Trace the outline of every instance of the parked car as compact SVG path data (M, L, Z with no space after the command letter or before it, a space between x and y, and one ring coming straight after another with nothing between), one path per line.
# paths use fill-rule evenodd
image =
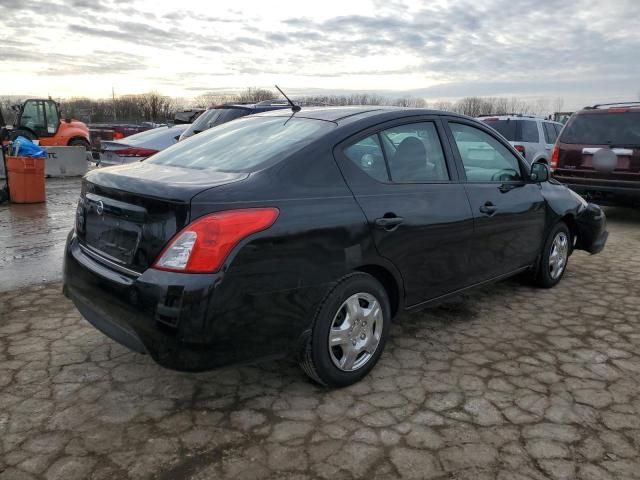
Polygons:
M84 317L102 332L137 352L147 352L162 366L180 370L195 371L265 358L293 356L311 378L324 385L344 386L358 381L372 369L383 351L391 321L399 312L422 307L482 284L526 272L543 288L559 283L574 248L597 254L604 246L607 238L604 212L550 178L546 164L528 165L505 139L487 125L467 117L428 110L384 107L343 107L271 112L249 116L217 127L167 149L144 162L111 169L94 169L84 177L75 226L65 244L64 291ZM485 148L465 148L465 141Z
M144 122L139 124L121 123L94 123L88 125L91 139L91 147L94 159L98 159L101 146L101 142L106 141L120 140L129 136L155 128L161 125L150 122Z
M274 110L286 109L290 108L289 104L278 101L265 101L260 103L250 104L227 104L221 105L208 109L203 113L192 123L191 127L182 134L180 140L183 140L203 131L207 130L213 127L247 115Z
M129 136L122 140L101 142L100 157L99 155L98 166L104 167L108 166L125 164L144 160L154 154L169 147L177 142L180 136L190 125L185 124L170 127L166 126L159 127Z
M524 156L529 163L540 162L544 163L548 165L550 161L552 148L560 131L562 130L563 124L561 123L529 116L517 115L503 115L499 116L487 116L478 118L492 127L505 137L514 147L519 152Z
M555 178L587 198L601 204L618 205L640 204L640 102L589 106L573 114L559 138L554 148L551 163Z

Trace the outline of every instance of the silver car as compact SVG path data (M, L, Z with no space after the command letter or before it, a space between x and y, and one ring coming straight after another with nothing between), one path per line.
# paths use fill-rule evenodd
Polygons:
M549 165L553 146L564 125L560 123L531 116L513 115L498 115L494 116L484 116L477 118L496 130L512 144L525 158L529 163L542 162Z
M101 141L100 156L97 164L102 167L125 164L143 160L160 151L176 143L181 135L191 124L183 124L170 127L168 126L162 126L126 137L120 140L110 141Z

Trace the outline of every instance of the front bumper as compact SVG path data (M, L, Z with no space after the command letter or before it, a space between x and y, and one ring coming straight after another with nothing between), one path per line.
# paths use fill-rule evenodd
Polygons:
M608 232L606 229L606 216L603 210L596 204L590 203L577 215L576 220L578 231L578 237L576 247L577 249L584 250L592 254L596 254L603 250L608 237Z
M184 371L203 371L227 365L281 357L295 353L316 307L326 293L328 285L282 289L274 288L276 272L265 271L264 275L272 278L272 282L262 281L258 282L266 289L260 290L256 285L256 272L246 276L232 271L208 274L189 274L148 269L141 274L120 271L105 264L103 260L81 245L73 231L68 235L64 263L64 294L73 301L79 311L92 325L117 342L135 351L148 353L157 363L167 368Z

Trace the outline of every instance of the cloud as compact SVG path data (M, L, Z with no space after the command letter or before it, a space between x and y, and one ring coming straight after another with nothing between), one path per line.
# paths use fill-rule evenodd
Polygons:
M234 11L218 6L213 14L207 3L200 7L150 0L132 3L113 0L30 1L0 0L0 25L6 39L1 63L31 68L31 76L124 73L139 80L174 86L188 93L206 83L202 78L224 78L228 84L267 76L296 78L308 89L326 82L370 90L388 84L388 89L420 92L427 96L495 95L504 92L553 95L581 88L589 93L634 92L639 89L640 63L636 61L640 40L633 18L639 18L640 4L635 0L616 0L605 5L593 0L499 0L408 3L402 0L372 0L368 8L356 8L346 3L340 8L326 8L323 14L304 5L280 12L259 4L248 6L244 0L234 1Z

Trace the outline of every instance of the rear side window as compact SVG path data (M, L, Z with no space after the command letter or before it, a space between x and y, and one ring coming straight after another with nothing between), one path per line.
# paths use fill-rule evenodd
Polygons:
M384 130L358 141L344 149L344 154L363 171L376 180L384 182L403 183L428 183L448 181L449 177L445 158L437 131L433 122L418 122L399 126Z
M521 131L520 138L517 139L517 141L532 143L537 143L540 141L538 127L537 122L529 120L522 120L518 122L520 123Z
M617 145L640 145L640 112L627 112L625 113L595 113L577 114L571 117L563 130L560 140L564 143L572 144Z
M539 136L537 124L535 121L529 120L513 119L509 118L509 119L500 120L496 119L488 119L482 120L488 125L495 129L497 131L510 142L524 142L535 143L539 142Z
M518 141L517 134L517 125L518 121L509 119L503 120L494 120L488 119L483 121L493 128L509 141Z
M153 156L146 162L162 165L167 165L201 170L206 169L234 172L250 172L270 162L279 160L303 148L335 128L335 123L304 118L276 117L249 117L223 124L179 143Z
M378 135L374 134L351 145L344 149L344 154L363 171L373 178L379 181L385 182L389 181L389 178L383 152L379 140Z
M387 158L392 181L399 183L434 182L447 181L449 177L442 148L435 125L431 122L422 122L398 126L382 131L380 134Z
M545 141L547 144L551 144L555 143L557 136L557 132L554 124L547 122L543 122L543 125L545 137Z

